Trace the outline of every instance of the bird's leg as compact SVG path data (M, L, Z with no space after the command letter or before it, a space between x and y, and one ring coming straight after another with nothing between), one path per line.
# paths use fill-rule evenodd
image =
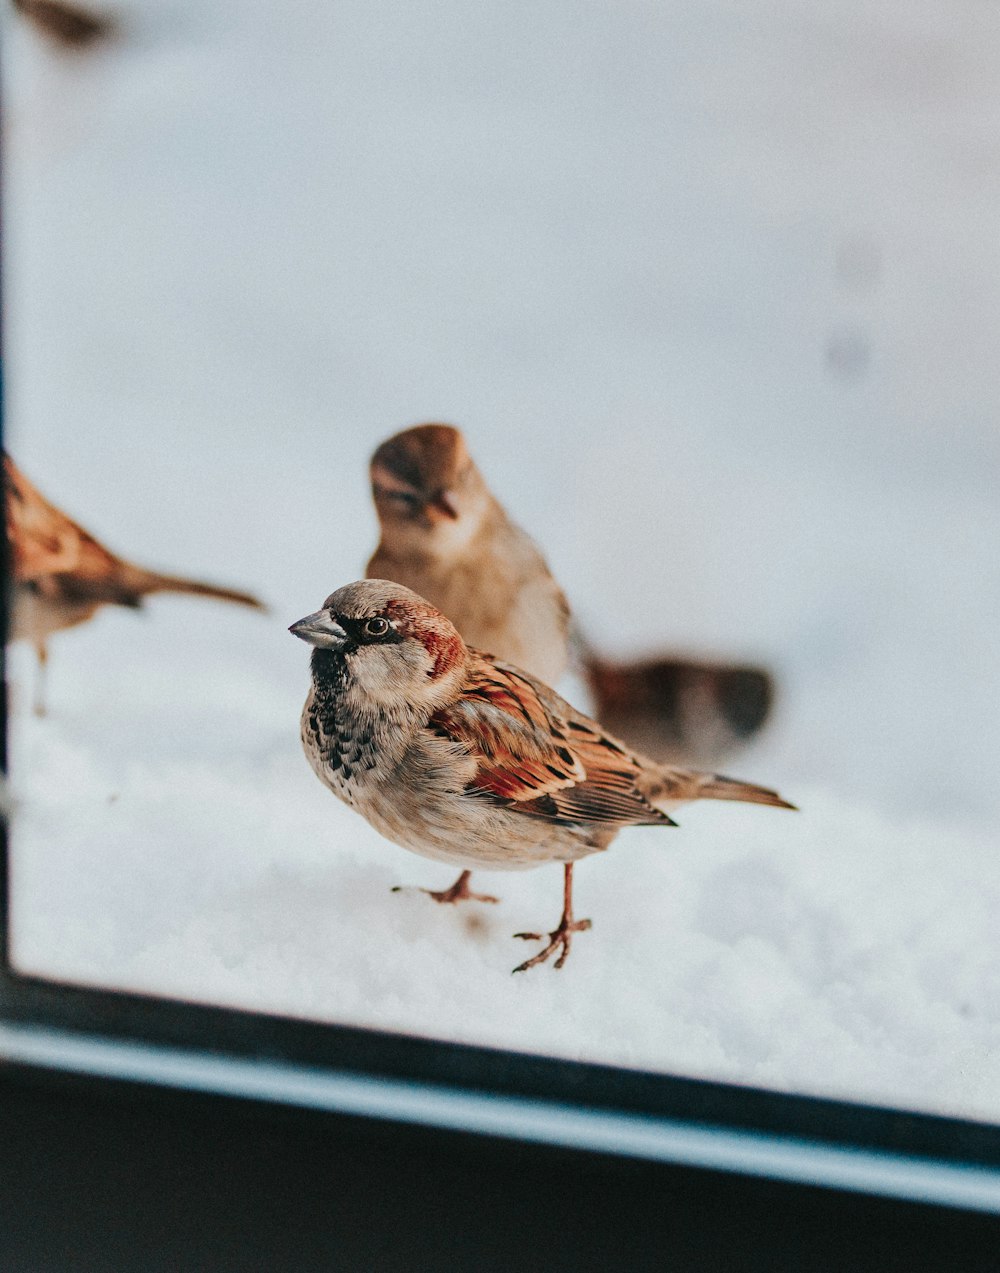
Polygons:
M42 639L36 642L35 647L38 663L38 670L35 682L35 688L33 708L34 714L38 717L44 717L47 711L45 699L46 676L48 659L47 641Z
M560 923L556 930L549 933L550 942L543 950L515 968L513 972L520 972L546 961L560 946L562 950L554 965L556 969L562 968L570 951L573 933L591 929L591 919L574 920L572 909L572 879L573 863L565 863L564 868L564 907ZM526 940L544 940L544 934L522 932L514 936Z
M496 896L474 893L469 888L469 880L471 876L471 870L464 870L456 881L450 888L440 891L435 891L422 888L417 890L426 894L439 903L453 904L461 901L470 900L496 904L499 900ZM395 886L393 892L404 891L402 886Z

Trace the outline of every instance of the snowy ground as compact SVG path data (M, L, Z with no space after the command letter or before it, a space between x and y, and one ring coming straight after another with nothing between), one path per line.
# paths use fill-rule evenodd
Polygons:
M114 612L54 642L50 719L30 718L31 657L14 650L14 951L20 968L80 981L587 1058L1000 1119L1000 787L999 552L1000 14L983 0L867 6L858 2L596 3L256 5L160 0L131 6L118 44L80 58L59 57L14 23L5 42L10 447L43 489L112 545L146 562L257 588L275 607L271 618L165 597L144 616ZM450 914L394 883L445 884L449 873L383 842L314 781L296 742L307 654L284 628L361 570L375 537L364 479L366 455L387 432L428 417L461 423L496 490L541 541L597 643L620 654L667 646L766 659L784 687L772 730L730 768L782 788L802 813L706 806L684 812L680 831L635 830L577 872L579 912L595 919L563 972L508 973L529 950L510 935L558 919L559 869L480 878L504 903Z

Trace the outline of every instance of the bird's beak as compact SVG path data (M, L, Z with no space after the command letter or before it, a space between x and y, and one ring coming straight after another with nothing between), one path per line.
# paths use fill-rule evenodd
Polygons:
M348 639L348 634L325 610L308 615L289 626L289 632L311 645L320 648L337 650L343 647Z
M454 501L453 493L446 489L440 491L428 502L428 506L452 520L458 520L459 513Z

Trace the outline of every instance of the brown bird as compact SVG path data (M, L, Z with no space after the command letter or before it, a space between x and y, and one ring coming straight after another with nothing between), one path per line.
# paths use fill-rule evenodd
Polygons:
M542 950L513 970L522 971L559 954L554 967L565 964L574 934L590 927L590 921L573 918L572 875L574 861L607 848L624 827L635 825L675 826L669 813L697 799L734 800L792 809L774 790L712 774L659 765L629 748L528 673L467 646L452 623L419 595L391 581L368 580L345 585L326 599L322 608L291 625L289 631L311 645L311 687L301 716L304 753L320 780L389 839L418 854L457 865L463 871L455 885L435 899L452 902L472 897L467 884L472 868L525 869L553 861L564 863L563 916ZM518 933L521 938L546 941L541 933Z
M381 527L381 540L365 571L369 578L393 579L423 596L455 622L466 641L478 648L489 650L552 683L560 678L568 663L569 606L541 553L529 535L509 519L469 455L462 433L447 424L425 424L399 433L379 446L371 461L372 492Z
M664 657L619 664L588 651L583 660L583 672L596 705L596 714L609 730L628 740L631 745L662 762L681 760L696 765L712 764L754 735L770 714L775 695L771 674L757 667Z
M34 710L44 713L41 682L48 655L48 639L52 633L87 621L103 605L110 603L137 609L149 593L170 592L200 595L260 609L265 608L257 598L248 593L146 569L113 554L69 516L45 499L9 456L4 453L4 476L9 567L13 583L11 639L26 639L34 645L41 666Z
M45 36L57 44L67 48L80 49L115 34L116 23L110 16L60 0L12 0L13 6Z
M557 682L574 654L594 697L596 715L630 743L659 760L712 764L759 729L769 714L773 698L771 675L759 668L658 657L625 665L599 656L571 622L569 605L541 552L526 532L510 520L471 458L461 431L446 424L424 424L402 431L381 444L372 457L370 472L373 496L380 523L380 542L365 571L368 577L393 579L423 596L450 618L468 643L524 668L547 683Z

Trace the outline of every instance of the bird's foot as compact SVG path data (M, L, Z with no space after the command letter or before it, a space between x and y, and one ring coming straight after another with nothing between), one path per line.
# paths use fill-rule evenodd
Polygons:
M417 890L427 895L437 902L443 904L454 904L467 900L488 903L498 903L500 899L494 896L476 893L470 890L469 885L471 871L464 871L453 885L447 889L439 891L422 888ZM393 892L406 891L403 886L397 886L392 889Z
M547 961L558 948L562 947L562 952L555 961L554 969L562 969L570 952L573 933L589 930L592 925L590 919L574 920L564 914L557 929L549 933L549 944L540 952L513 969L514 973L522 972L536 965ZM527 940L544 940L545 934L521 932L514 934L516 938Z

